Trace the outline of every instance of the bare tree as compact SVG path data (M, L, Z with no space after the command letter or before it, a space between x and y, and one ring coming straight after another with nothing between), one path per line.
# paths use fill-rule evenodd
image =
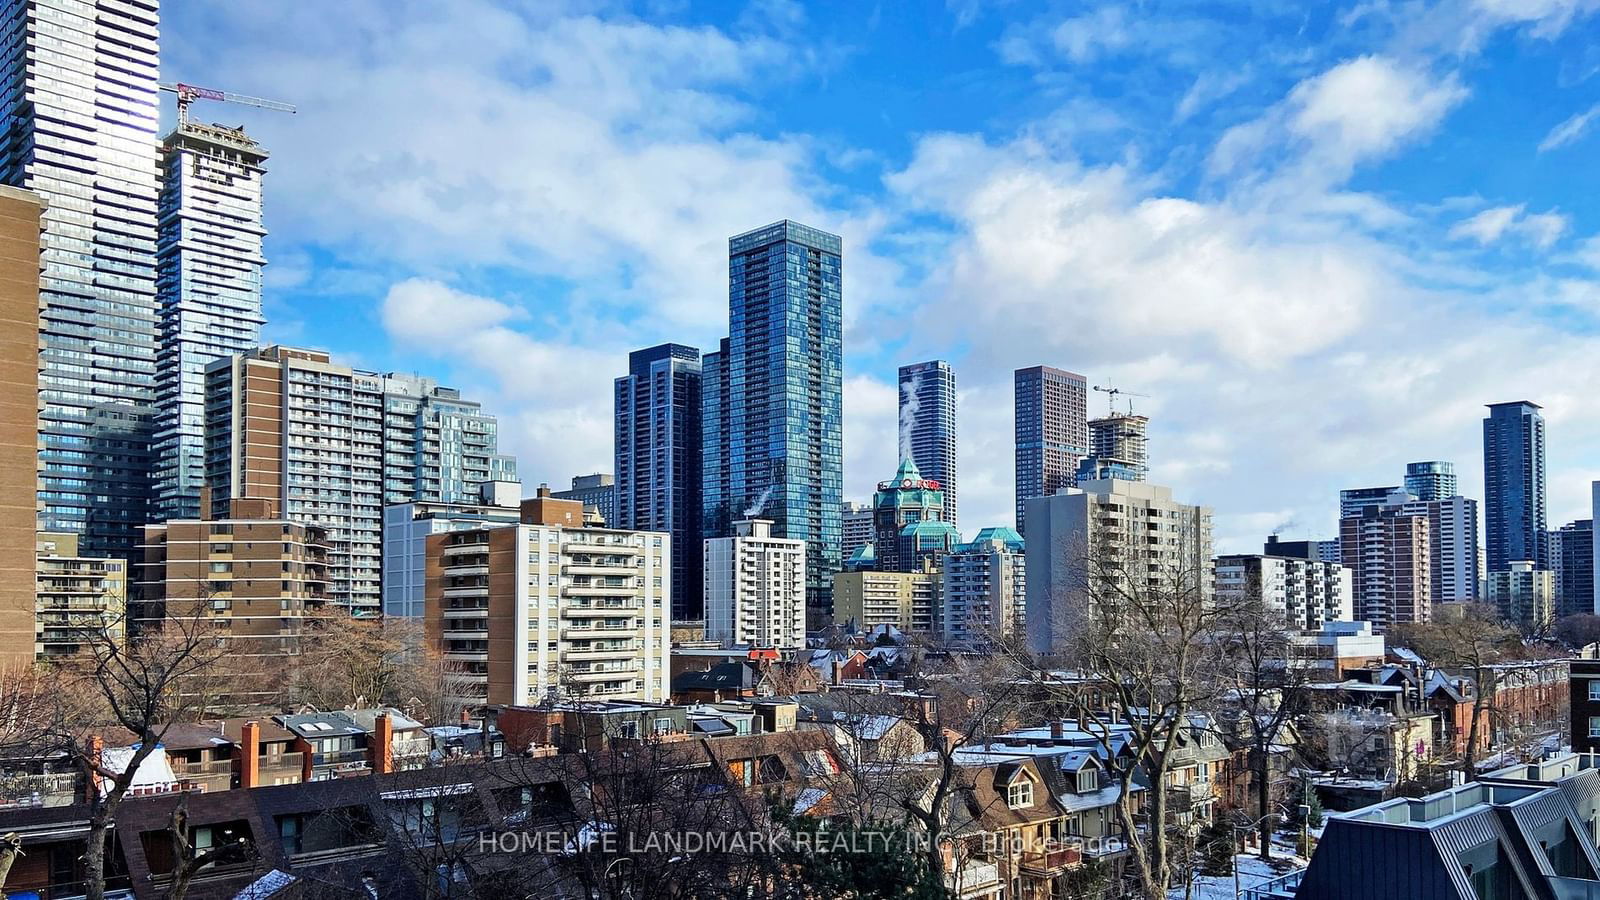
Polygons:
M1176 870L1170 818L1175 810L1168 782L1180 749L1194 739L1198 717L1211 712L1220 693L1229 685L1229 644L1220 638L1231 613L1229 598L1213 596L1208 555L1198 534L1185 528L1176 536L1147 537L1140 528L1126 534L1106 528L1093 546L1057 549L1064 561L1075 562L1077 575L1051 600L1058 617L1051 625L1059 660L1077 677L1050 681L1058 707L1072 712L1097 742L1120 789L1116 818L1129 837L1133 870L1140 892L1150 900L1164 900ZM1147 829L1140 830L1134 795L1136 777L1142 773L1147 783Z
M1229 671L1231 688L1221 705L1220 717L1246 745L1260 839L1260 857L1270 861L1270 839L1273 827L1271 794L1272 758L1296 714L1302 710L1307 682L1304 668L1294 663L1293 630L1287 625L1284 611L1272 609L1263 602L1259 583L1247 586L1245 596L1228 600L1220 638L1230 644Z
M89 832L84 857L86 893L89 900L104 900L108 833L144 762L156 752L172 724L198 720L225 688L227 642L213 625L203 599L195 601L192 609L168 610L164 618L152 622L124 641L116 629L104 626L84 631L81 655L65 663L57 672L62 697L92 697L93 707L87 710L63 705L56 710L54 729L60 744L69 750L87 785ZM89 732L105 723L120 728L138 739L119 769L107 764L100 737Z
M1407 625L1396 628L1395 641L1411 647L1432 665L1466 675L1474 682L1471 714L1462 766L1463 777L1470 782L1477 779L1476 765L1482 724L1495 716L1497 691L1502 677L1498 664L1523 656L1524 648L1519 631L1498 619L1492 607L1477 605L1468 608L1461 617L1445 621Z
M356 705L389 705L420 713L426 721L453 721L460 708L459 688L465 681L462 673L428 642L421 624L407 620L383 620L353 616L341 608L327 607L308 613L300 640L300 652L293 662L288 694L293 702L321 709L336 709Z
M243 836L200 850L195 847L187 806L187 793L182 793L169 816L168 833L172 846L174 863L167 895L168 900L183 900L193 880L206 866L247 857L254 850Z

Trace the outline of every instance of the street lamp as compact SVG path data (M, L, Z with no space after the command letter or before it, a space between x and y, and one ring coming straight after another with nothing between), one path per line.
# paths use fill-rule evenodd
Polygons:
M1238 850L1242 848L1239 836L1241 832L1248 834L1263 822L1281 813L1287 818L1287 808L1279 805L1273 812L1269 812L1246 825L1232 824L1232 849ZM1302 844L1308 844L1309 813L1310 809L1309 804L1299 804L1297 808L1302 820ZM1240 854L1236 852L1232 859L1235 893L1235 900L1240 900L1242 893L1238 869L1238 858ZM1270 857L1270 845L1267 853Z
M1241 832L1248 833L1264 822L1274 817L1278 813L1274 812L1267 813L1246 825L1232 824L1232 841L1231 850L1237 851L1242 848L1239 836ZM1236 851L1231 859L1233 871L1235 894L1235 900L1239 900L1242 893L1240 882L1238 858L1240 854Z

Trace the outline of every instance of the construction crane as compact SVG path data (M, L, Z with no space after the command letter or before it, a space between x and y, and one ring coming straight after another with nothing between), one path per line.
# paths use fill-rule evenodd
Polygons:
M1126 390L1114 387L1095 385L1092 390L1108 394L1108 414L1115 415L1114 403L1117 396L1121 395L1127 397L1143 397L1147 398L1151 395ZM1133 411L1131 398L1129 401L1128 414L1132 415Z
M187 124L189 120L189 106L194 100L201 99L228 102L295 114L296 109L292 104L181 83L159 83L159 88L175 94L177 98L177 108L179 125Z

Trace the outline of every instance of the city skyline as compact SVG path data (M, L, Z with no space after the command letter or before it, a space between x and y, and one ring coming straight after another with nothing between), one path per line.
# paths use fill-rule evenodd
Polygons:
M1397 10L1346 24L1319 12L1298 45L1293 24L1263 14L1243 24L1257 46L1313 46L1298 66L1225 74L1116 37L1115 21L1042 12L929 16L926 23L842 8L786 23L771 18L520 15L472 4L505 31L498 41L417 7L396 18L437 46L484 45L464 74L482 88L466 106L425 84L436 63L405 54L394 23L323 22L314 41L287 50L273 37L301 26L293 10L232 10L211 3L164 11L162 73L296 102L300 116L229 110L273 152L268 218L267 339L322 347L376 369L422 368L474 394L502 415L506 447L530 462L524 478L557 483L610 457L609 385L587 371L623 372L627 351L667 340L716 349L725 236L784 215L841 234L853 251L846 315L845 497L863 501L893 466L897 366L944 357L960 372L962 521L968 530L1011 522L1010 369L1042 362L1153 395L1138 410L1151 416L1152 480L1216 506L1218 550L1247 552L1278 525L1286 537L1331 538L1337 519L1326 498L1343 485L1393 483L1407 460L1452 459L1468 497L1482 484L1474 406L1523 394L1544 405L1550 428L1550 527L1587 516L1587 482L1600 475L1600 409L1560 383L1594 370L1582 347L1591 316L1573 305L1593 281L1585 254L1600 223L1586 204L1588 172L1570 170L1594 135L1556 129L1587 108L1553 72L1571 61L1588 16L1462 17L1438 25L1463 40L1472 68L1402 38L1411 26ZM451 173L484 132L462 113L547 109L600 134L603 159L650 173L637 216L605 214L593 176L572 176L551 209L588 208L572 228L550 228L547 213L476 221L424 199L436 187L473 193ZM851 74L852 89L892 112L893 124L865 125L847 104L835 135L851 165L830 163L782 136L826 133L825 117L775 88L836 97L826 73ZM583 104L600 90L564 47L605 47L638 39L641 52L602 54L609 64L639 75L627 104ZM1111 110L1070 85L1123 84L1134 60L1160 57L1164 80L1144 103ZM512 211L545 176L565 177L564 156L535 150L515 168L487 161ZM972 73L995 111L982 117L925 53L913 58L887 35L905 28ZM357 163L419 129L422 107L443 126L408 151L441 166L440 175ZM1019 90L1038 77L1075 78L1055 101L1091 104L1069 132L1051 128L1054 105L1022 102ZM894 68L923 76L954 99L936 116L884 87ZM1097 243L1096 230L1145 247L1155 217L1180 224L1148 267ZM803 36L821 47L869 44L872 54L778 65L770 51ZM1260 183L1281 191L1314 164L1280 231L1259 222ZM1359 132L1337 115L1369 87L1397 114ZM1523 70L1550 105L1529 118L1495 86ZM1047 252L1003 259L989 249L1023 239L1018 216L1044 222ZM1169 301L1176 283L1196 315L1161 318L1145 343L1126 327ZM1211 282L1180 263L1203 233L1222 253ZM532 86L489 69L513 48L551 82ZM1041 33L1086 33L1082 51L1032 43L1019 24L1037 18ZM653 157L664 129L676 126L705 157ZM691 73L676 64L692 36L720 67ZM1304 400L1325 384L1350 385L1335 416ZM1251 155L1250 134L1290 149L1277 166ZM1453 288L1422 286L1409 276L1426 258ZM1503 311L1511 300L1550 313L1519 323ZM711 105L693 113L655 101L680 94ZM199 50L221 37L241 48L223 58ZM658 215L672 182L682 221ZM992 213L965 205L982 190L997 192ZM288 53L295 73L260 62L269 53ZM1507 134L1506 155L1482 145L1488 132ZM1124 316L1092 315L1103 301L1120 304ZM333 66L364 74L354 81L327 75Z

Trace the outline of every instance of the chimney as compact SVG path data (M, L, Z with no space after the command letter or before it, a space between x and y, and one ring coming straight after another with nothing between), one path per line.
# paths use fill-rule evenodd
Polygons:
M201 485L199 492L199 518L203 521L209 521L213 518L212 511L212 497L210 485Z
M546 483L541 483L536 490L536 498L550 498L552 493L548 484Z
M469 726L472 722L471 714L469 710L464 707L460 712L460 724L464 726Z
M1064 730L1062 721L1058 718L1052 718L1050 725L1050 738L1054 741L1059 741L1064 739Z
M373 732L369 737L370 743L371 767L375 774L389 774L393 769L392 752L393 730L392 722L387 712L381 712L376 716Z
M259 784L259 744L259 724L254 721L246 721L241 728L241 737L238 745L239 761L239 788L253 788Z
M97 772L101 765L104 747L104 739L98 735L92 735L87 742L88 755L93 767ZM94 792L99 790L101 778L98 774L93 774L90 779L90 783L84 788L88 791Z

